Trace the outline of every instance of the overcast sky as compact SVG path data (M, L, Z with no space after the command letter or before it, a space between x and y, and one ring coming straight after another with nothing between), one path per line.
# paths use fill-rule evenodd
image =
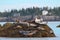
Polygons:
M60 5L60 0L0 0L0 11L4 11L10 9L8 10L14 9L18 9L31 7L35 6L36 7L45 7L43 6L47 7L45 6L52 7L59 7Z

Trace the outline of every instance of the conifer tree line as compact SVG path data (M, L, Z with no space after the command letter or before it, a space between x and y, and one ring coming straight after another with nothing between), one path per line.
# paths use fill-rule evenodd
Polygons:
M45 10L46 10L50 13L52 14L50 15L56 16L60 16L60 7L56 7L52 8L46 7L41 8L39 7L31 7L33 8L28 8L24 9L24 8L18 10L16 9L11 9L10 11L0 12L0 17L13 17L14 14L20 14L20 16L24 16L31 15L42 15L42 11ZM48 13L47 15L49 15Z

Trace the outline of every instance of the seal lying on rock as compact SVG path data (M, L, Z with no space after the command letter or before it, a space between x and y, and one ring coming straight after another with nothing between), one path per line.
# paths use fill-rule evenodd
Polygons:
M51 28L50 29L48 25L44 24L40 24L33 22L27 22L29 25L30 26L26 25L26 21L25 24L21 23L15 23L5 29L4 27L3 30L0 31L0 36L3 37L55 37L55 35L52 29Z

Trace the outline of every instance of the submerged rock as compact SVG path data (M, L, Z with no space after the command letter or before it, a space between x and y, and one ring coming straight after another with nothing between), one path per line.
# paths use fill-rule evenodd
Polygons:
M7 27L4 28L3 26L3 30L0 30L0 37L55 37L55 35L53 31L48 25L44 24L39 24L32 22L28 22L29 24L29 26L25 25L27 24L15 23L10 26L6 28Z

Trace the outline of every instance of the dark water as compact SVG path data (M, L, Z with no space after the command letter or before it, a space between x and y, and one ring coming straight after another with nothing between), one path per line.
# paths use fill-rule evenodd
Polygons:
M54 22L48 22L47 26L48 25L51 29L52 27L52 29L54 32L56 36L57 37L51 37L39 38L4 38L0 37L0 40L60 40L60 28L55 27L60 24L60 21L56 21ZM4 25L3 24L7 22L0 22L0 24ZM12 21L12 23L13 23L13 22Z

